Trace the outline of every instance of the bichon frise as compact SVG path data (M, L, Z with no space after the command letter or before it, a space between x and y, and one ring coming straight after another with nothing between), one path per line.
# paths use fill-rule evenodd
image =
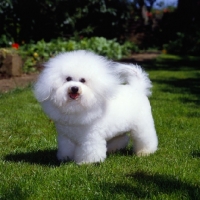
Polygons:
M156 152L158 142L151 111L151 107L147 97L150 93L151 83L147 75L139 66L135 65L122 64L114 62L88 51L80 50L77 51L62 53L51 59L47 62L34 87L34 92L37 99L41 104L44 111L55 123L58 134L58 149L57 156L59 160L63 161L68 159L73 160L78 164L87 163L101 162L105 160L107 152L113 152L120 149L125 148L130 138L125 134L129 132L133 142L133 150L138 155L147 155Z

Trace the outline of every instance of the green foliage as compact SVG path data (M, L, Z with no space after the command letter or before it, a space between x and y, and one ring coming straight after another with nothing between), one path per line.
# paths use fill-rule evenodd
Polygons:
M91 51L107 57L113 59L119 59L127 55L133 51L137 52L138 50L137 46L133 43L127 42L122 45L119 44L115 39L111 40L108 40L102 37L94 37L90 38L84 38L77 40L72 39L68 40L59 39L53 40L50 42L46 42L43 40L39 41L35 44L25 44L20 47L19 50L20 55L24 58L25 62L24 61L24 66L23 68L24 72L29 72L34 70L36 64L43 62L47 60L51 57L61 52L63 52L83 49Z
M62 37L69 38L74 34L83 35L88 37L95 36L102 36L108 38L118 38L128 31L128 22L131 18L130 12L133 8L129 1L113 0L107 1L103 0L45 0L41 1L35 0L28 1L20 0L13 1L9 0L2 0L0 3L0 24L4 26L0 26L0 35L4 35L10 40L20 43L23 41L30 42L31 40L38 41L44 38L47 42L54 38ZM0 45L8 45L8 40L4 37L0 37Z
M198 108L200 99L199 94L199 77L200 71L196 61L192 60L182 60L181 57L163 55L155 62L148 62L143 65L148 71L153 84L153 94L150 99L157 132L159 139L159 150L154 154L147 157L137 157L133 155L131 146L124 150L113 154L108 155L104 163L78 166L74 162L63 163L59 164L56 158L56 149L57 147L55 126L44 114L32 94L31 87L23 90L19 89L6 94L0 94L0 125L1 129L0 174L0 199L13 200L25 199L34 200L47 199L51 200L56 199L63 200L70 199L95 199L99 200L116 199L124 200L131 199L160 199L164 200L191 199L199 199L200 193L199 177L200 171L199 163L200 156L199 123L200 111Z
M171 41L167 44L163 45L164 49L166 49L169 53L176 54L193 55L199 55L200 49L200 29L199 31L195 30L197 31L191 35L189 35L179 32L177 34L177 39Z
M0 46L7 46L14 41L13 40L13 39L10 35L10 37L6 35L2 34L4 35L0 35Z

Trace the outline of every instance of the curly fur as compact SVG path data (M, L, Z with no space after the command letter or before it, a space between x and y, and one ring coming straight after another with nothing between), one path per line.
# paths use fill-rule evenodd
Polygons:
M126 147L130 138L125 134L130 131L130 136L133 140L133 150L138 155L147 155L156 151L158 142L153 120L149 101L147 97L150 93L151 83L147 75L139 66L135 65L122 64L111 61L103 57L87 51L79 50L60 54L50 60L45 64L45 68L38 78L34 88L34 92L37 99L41 104L44 111L55 123L58 134L58 151L57 156L59 160L73 160L79 164L86 163L101 162L105 160L106 156L106 152L112 152Z

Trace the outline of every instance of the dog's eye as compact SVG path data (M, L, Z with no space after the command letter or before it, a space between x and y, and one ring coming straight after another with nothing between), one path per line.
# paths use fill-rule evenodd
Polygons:
M82 79L81 77L80 82L85 83L86 81L83 77Z
M67 77L66 79L67 81L71 81L73 79L71 77Z

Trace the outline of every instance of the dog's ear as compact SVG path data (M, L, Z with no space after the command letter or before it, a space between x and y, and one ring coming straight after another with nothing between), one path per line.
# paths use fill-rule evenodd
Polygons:
M34 92L36 99L40 102L42 102L46 100L50 97L51 90L52 90L48 79L47 81L45 78L44 72L41 74L40 75L37 81L34 86Z

